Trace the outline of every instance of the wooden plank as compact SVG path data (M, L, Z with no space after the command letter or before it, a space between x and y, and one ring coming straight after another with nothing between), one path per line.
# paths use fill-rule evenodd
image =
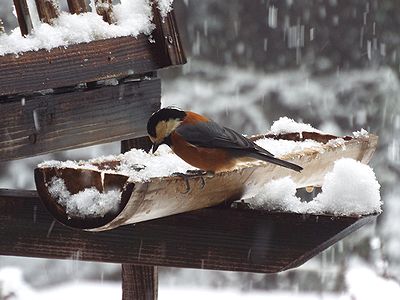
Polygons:
M73 85L83 82L92 82L112 78L144 73L171 65L167 54L154 43L150 43L148 37L141 34L138 38L124 37L113 39L101 40L83 44L72 45L67 48L55 48L50 51L42 50L35 52L27 52L20 56L10 55L0 56L1 71L0 76L0 95L23 93Z
M162 27L157 27L153 33L154 42L150 42L148 36L142 34L137 37L122 37L72 45L67 48L63 47L55 48L50 51L44 50L26 52L18 56L11 54L0 56L1 71L0 76L0 95L17 94L73 85L85 82L92 82L112 78L144 73L170 66L181 64L185 62L184 53L175 27L171 28L173 44L172 48L166 47L166 39L162 33L169 19L174 17L171 13L165 20ZM178 54L170 57L174 52Z
M78 14L82 13L87 12L88 8L85 0L67 0L68 5L70 12L74 14Z
M177 267L270 273L278 272L299 265L365 224L375 219L374 215L360 218L307 215L250 210L211 208L122 227L109 231L96 233L70 229L56 222L46 210L38 198L36 192L18 192L3 190L0 194L0 255L7 255L66 259L79 256L81 260Z
M100 86L44 95L21 96L0 100L0 110L2 114L0 121L0 161L12 160L51 152L103 143L146 135L146 126L148 118L160 106L161 88L160 78L152 78L145 80L137 80L114 86Z
M15 9L17 14L17 17L20 29L23 36L30 34L33 28L28 6L26 0L13 0ZM1 66L1 61L0 64Z
M102 16L104 21L109 23L110 24L114 23L113 12L112 4L112 0L95 0L96 10L97 14L101 15Z
M59 9L57 5L56 5L54 1L44 0L35 0L38 13L39 17L41 21L46 23L51 24L53 19L57 18L59 15Z
M123 294L122 299L125 300L156 300L158 297L158 278L157 267L149 266L144 266L129 264L122 264L122 282Z

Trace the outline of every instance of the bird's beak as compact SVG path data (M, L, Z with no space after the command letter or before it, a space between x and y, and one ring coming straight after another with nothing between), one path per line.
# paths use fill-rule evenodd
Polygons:
M152 146L152 153L155 153L160 145L159 143L155 142L154 142Z

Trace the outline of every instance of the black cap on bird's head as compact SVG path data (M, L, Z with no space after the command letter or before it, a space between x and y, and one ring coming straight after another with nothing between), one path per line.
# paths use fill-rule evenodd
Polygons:
M147 126L147 131L150 138L153 143L152 152L154 153L161 144L165 143L171 133L182 121L186 115L185 111L175 107L167 107L159 110L152 114L148 121Z

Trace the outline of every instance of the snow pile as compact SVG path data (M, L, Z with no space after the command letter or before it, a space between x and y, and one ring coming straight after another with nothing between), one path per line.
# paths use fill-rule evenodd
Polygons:
M380 276L369 266L357 259L352 261L350 267L345 276L347 288L351 299L376 299L395 300L400 299L400 287L399 283L392 279Z
M64 207L68 216L72 217L76 216L77 217L103 217L108 213L117 211L121 200L121 192L116 190L111 190L104 193L99 192L95 187L88 188L76 194L71 194L68 190L63 179L55 177L53 177L48 186L49 193L56 199L58 203Z
M197 169L188 164L172 152L166 145L160 146L155 154L147 153L143 150L139 149L133 149L123 154L113 156L113 155L97 158L87 161L67 161L63 162L59 161L47 161L38 165L39 168L84 168L97 171L105 171L98 167L98 164L106 164L107 162L120 161L120 164L113 169L106 169L106 173L115 173L127 176L129 177L131 181L147 181L151 178L158 177L166 177L171 175L176 172L184 173L188 170Z
M0 35L0 55L43 49L49 50L55 47L63 46L66 47L72 44L82 43L102 39L119 37L124 36L137 36L142 33L149 36L155 27L152 21L153 18L151 4L149 0L121 0L121 3L113 6L113 12L116 22L115 24L107 24L95 11L79 14L72 14L65 12L61 12L60 16L54 20L54 25L38 22L34 22L34 31L25 38L21 36L19 28L14 29L10 34L4 34ZM171 10L172 0L161 0L159 4L160 13L164 16ZM33 20L39 18L33 14L33 8L31 11Z
M299 213L310 213L317 214L326 213L336 215L364 215L381 212L381 207L380 186L376 179L375 174L370 167L352 159L344 158L335 162L333 170L325 175L322 187L322 192L318 195L310 202L301 202L301 199L295 196L296 190L296 184L288 177L272 181L266 184L256 197L248 201L255 208L260 208L270 210L287 211Z
M318 130L313 127L309 124L299 123L294 121L294 120L287 117L281 117L280 119L274 122L272 126L271 125L270 133L275 134L291 133L312 132L316 132L320 133L322 132Z
M172 11L172 6L173 0L158 0L158 7L160 11L161 16L164 18L166 17L168 13Z

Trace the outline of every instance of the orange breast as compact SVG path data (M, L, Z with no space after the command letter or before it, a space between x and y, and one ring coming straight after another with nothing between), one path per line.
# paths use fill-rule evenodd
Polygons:
M209 171L218 172L228 170L234 168L236 163L234 158L230 155L228 151L221 149L211 148L197 147L192 145L188 143L178 134L174 132L171 135L171 139L172 143L171 147L175 154L191 165L198 168L202 170Z

